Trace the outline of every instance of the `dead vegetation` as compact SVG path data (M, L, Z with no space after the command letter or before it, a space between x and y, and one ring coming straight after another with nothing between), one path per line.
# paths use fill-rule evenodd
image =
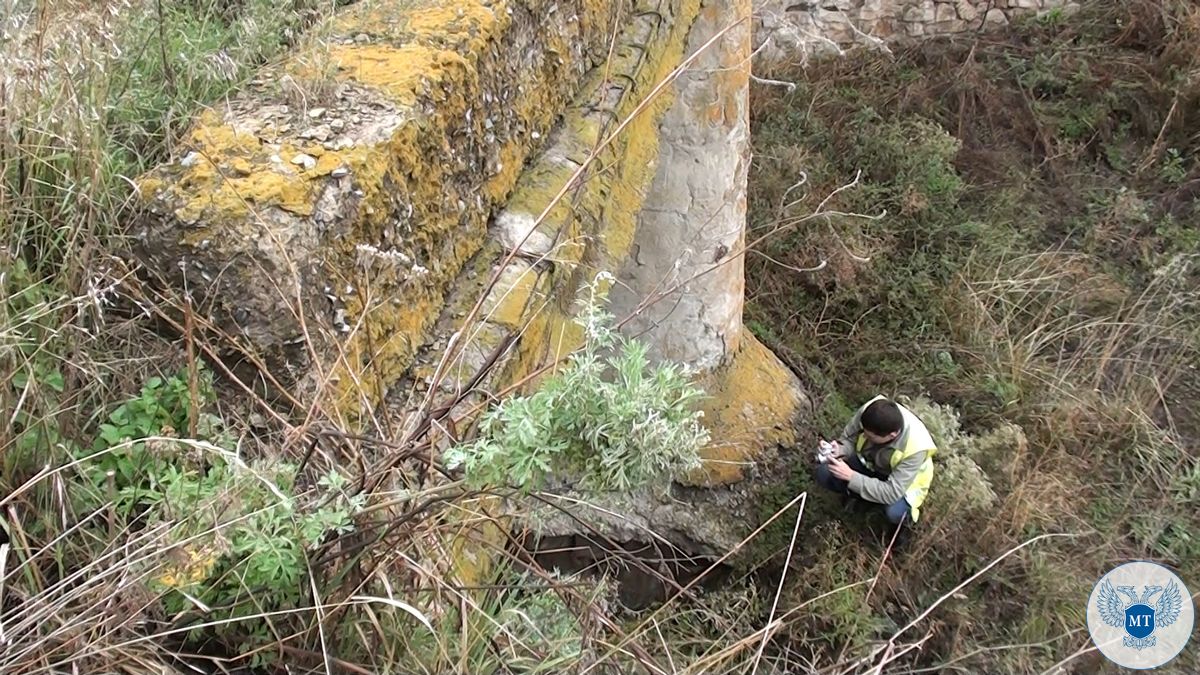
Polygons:
M159 5L127 3L68 26L34 14L0 71L38 77L5 81L0 160L4 252L0 267L0 409L9 420L0 436L5 544L0 545L0 671L19 673L96 672L502 672L686 673L896 671L943 667L971 672L1050 672L1088 641L1079 624L1082 593L1109 563L1135 554L1176 564L1195 587L1196 532L1195 385L1185 376L1195 362L1196 162L1196 12L1184 3L1105 4L1075 20L1048 19L1008 35L926 45L887 59L867 57L776 75L802 84L795 93L758 95L751 241L770 231L750 263L751 316L758 332L799 368L825 402L817 423L837 426L850 405L876 390L929 395L949 408L925 408L960 456L927 509L925 537L899 561L839 522L801 470L745 546L755 552L717 591L662 577L669 601L639 614L620 611L611 585L543 570L491 507L511 490L470 490L440 471L419 434L398 443L381 423L361 429L292 423L264 395L263 370L228 365L226 341L183 303L141 284L120 256L127 176L159 157L183 117L235 84L255 61L274 55L293 27L268 21L292 15L267 2L172 3L170 45L198 52L183 68L146 47L165 25ZM97 51L62 52L49 37L65 29ZM678 552L620 562L652 576ZM1086 656L1067 665L1077 672L1098 672L1105 663ZM465 536L480 553L472 565L456 543ZM292 400L295 410L315 410L320 402ZM236 40L238 72L225 70Z
M1075 535L1021 554L941 609L919 663L953 663L971 672L1039 672L1053 666L1093 673L1106 665L1093 654L1055 666L1089 641L1080 614L1094 579L1116 563L1133 557L1162 561L1195 580L1195 501L1189 486L1198 472L1193 371L1200 345L1195 303L1200 217L1191 194L1200 183L1195 102L1200 94L1200 64L1193 49L1200 12L1186 2L1099 3L1069 18L1050 13L1003 34L955 38L897 50L894 59L869 56L771 75L798 83L796 92L757 91L753 227L763 228L810 207L813 197L782 209L778 206L802 170L812 195L821 195L858 170L863 172L860 188L839 194L834 210L886 214L874 220L832 218L766 248L748 264L748 313L759 335L803 365L809 386L823 398L822 418L832 426L854 403L878 392L926 396L957 411L970 447L990 429L1015 429L1003 443L970 454L998 500L980 517L955 506L962 491L978 489L943 467L932 508L921 525L931 535L893 566L870 600L837 611L856 616L832 624L835 646L869 641L926 593L934 593L1002 550L1041 532ZM831 582L866 574L866 566L825 571ZM823 259L827 269L797 273ZM857 546L828 531L843 548Z

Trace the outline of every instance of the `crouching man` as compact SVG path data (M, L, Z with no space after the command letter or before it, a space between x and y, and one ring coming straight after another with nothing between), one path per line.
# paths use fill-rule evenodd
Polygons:
M924 424L908 409L882 396L878 396L862 406L844 428L841 438L834 442L831 458L817 466L816 479L821 486L844 495L853 503L857 498L881 505L888 520L897 527L896 542L901 545L908 537L908 524L918 520L920 508L929 490L934 472L932 460L937 448Z

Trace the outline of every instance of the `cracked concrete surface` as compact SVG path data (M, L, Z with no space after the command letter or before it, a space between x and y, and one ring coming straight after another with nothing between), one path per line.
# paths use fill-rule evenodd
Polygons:
M736 349L741 334L744 281L742 256L730 255L743 245L746 205L745 189L749 147L748 94L750 27L748 20L727 31L719 41L707 49L673 85L674 100L660 125L660 151L653 181L640 214L633 254L618 271L619 282L611 294L612 309L617 316L639 313L626 327L630 334L640 335L651 347L651 357L682 362L704 373L722 365ZM710 0L703 4L689 36L688 53L694 53L738 17L750 15L747 0Z

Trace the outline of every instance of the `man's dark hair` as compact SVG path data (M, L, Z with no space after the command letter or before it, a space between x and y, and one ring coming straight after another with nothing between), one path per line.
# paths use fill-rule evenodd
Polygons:
M860 419L863 429L879 436L884 436L901 430L903 426L903 419L901 411L898 405L892 401L885 399L880 399L869 404L864 410Z

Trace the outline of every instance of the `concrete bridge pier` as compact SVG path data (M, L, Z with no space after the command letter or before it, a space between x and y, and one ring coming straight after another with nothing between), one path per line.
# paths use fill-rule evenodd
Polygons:
M637 217L637 227L630 252L618 272L618 282L611 291L612 312L619 317L634 315L625 330L650 344L650 356L682 363L697 371L710 396L704 413L715 442L705 451L705 468L684 482L710 486L739 484L751 475L755 467L777 455L777 448L794 444L796 422L808 405L795 375L743 328L747 172L750 159L749 97L752 17L751 0L702 0L688 34L685 55L700 54L671 86L672 103L658 123L659 150L653 178Z
M749 156L748 84L750 71L751 7L749 0L704 0L688 35L686 54L705 49L674 83L673 102L660 122L659 151L655 176L644 201L631 253L621 268L611 298L615 315L622 316L637 312L627 329L651 343L653 356L683 362L705 373L729 361L740 345L744 284L742 249L746 217L746 184ZM720 34L715 43L704 46Z

